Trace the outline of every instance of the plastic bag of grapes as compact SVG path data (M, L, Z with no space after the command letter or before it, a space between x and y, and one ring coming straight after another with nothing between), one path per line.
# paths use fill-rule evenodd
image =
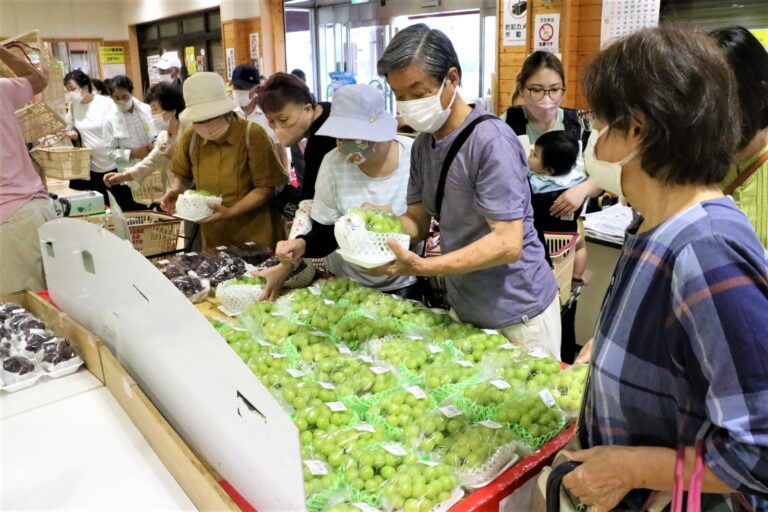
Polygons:
M344 295L353 290L364 288L362 285L349 279L341 278L333 278L329 279L323 279L316 282L314 286L320 293L323 298L338 302L344 297Z
M431 452L444 449L446 438L453 436L467 428L471 422L466 415L449 403L445 403L421 416L402 428L403 432L401 442L410 448L424 452Z
M407 426L416 424L417 420L425 416L436 409L436 405L433 399L420 387L416 385L402 387L382 397L367 410L366 419L375 425L382 425L391 437L400 440L404 434L404 430Z
M498 373L501 377L509 381L524 384L528 391L536 391L548 387L553 378L561 372L562 368L560 362L551 356L539 354L535 355L525 354L516 362L510 363L505 367L500 369Z
M459 484L459 480L453 467L430 460L420 460L415 462L406 463L398 467L393 476L386 481L383 491L384 495L383 505L385 510L412 512L439 512L446 511L452 506L460 501L464 494Z
M408 249L410 245L410 237L403 233L401 224L394 214L380 210L352 208L348 213L337 220L334 227L334 232L339 248L338 252L342 258L351 263L367 268L373 268L387 263L394 260L394 255L388 245L388 239L394 239L403 249Z
M519 445L516 441L512 430L506 426L490 420L472 424L457 434L446 437L443 450L438 451L441 455L443 463L456 468L460 483L464 487L470 489L477 489L490 483L519 459L518 453Z
M470 384L464 387L461 392L451 398L454 405L461 410L473 421L491 420L495 418L499 404L525 395L525 387L518 383L511 383L503 379L494 377L487 377L479 381Z
M251 370L260 380L266 388L281 386L287 379L291 378L289 370L298 371L298 362L291 357L285 354L275 350L270 351L266 350L253 353L246 363Z
M305 409L312 403L318 400L323 403L330 403L339 401L340 397L338 391L332 386L327 386L317 382L310 377L297 370L288 369L287 373L292 377L282 381L278 389L273 390L273 394L280 397L280 401L284 407L290 414L297 413Z
M302 447L302 464L304 483L304 491L306 499L306 507L308 511L317 512L321 512L326 509L336 493L341 486L341 480L339 475L329 463L321 456L308 447Z
M438 402L442 402L452 396L461 393L467 386L479 382L482 378L480 368L472 362L461 359L451 359L447 361L440 360L426 365L423 371L423 381L430 395Z
M300 440L303 445L310 445L316 436L359 422L358 416L341 401L324 402L318 398L310 400L307 407L297 411L294 421L300 433Z
M320 296L320 291L313 286L308 288L301 288L293 291L281 297L277 301L278 307L284 308L286 312L296 315L299 320L308 322L315 310L319 307L325 304L326 299Z
M451 322L444 325L439 325L431 328L427 335L428 338L435 341L454 342L476 334L483 334L482 330L472 325L459 322Z
M290 343L294 349L301 364L310 367L319 363L340 353L338 345L332 337L320 331L302 331L288 338L287 343Z
M503 345L509 344L509 340L494 330L487 330L461 338L452 340L452 345L456 347L464 355L464 359L477 363L481 362L486 353Z
M384 482L395 476L397 470L402 464L415 463L418 459L416 455L401 444L390 442L383 442L364 446L355 447L347 451L346 455L345 464L341 469L344 481L350 486L353 491L357 491L358 500L374 507L381 507L383 499L382 488Z
M383 338L391 336L395 336L408 333L408 326L396 319L392 318L381 318L377 319L361 310L358 310L348 315L337 324L333 330L333 334L355 351L363 344L370 340Z
M512 399L501 404L498 408L495 420L509 426L518 440L532 449L537 449L557 435L566 426L566 415L558 406L550 391L545 389L536 393L532 393L522 398Z
M386 430L382 427L363 422L315 435L311 445L313 451L322 456L323 460L327 461L334 470L346 467L351 459L350 452L355 449L388 441Z
M565 412L569 420L575 420L580 412L584 389L589 369L588 365L573 365L553 377L547 387L551 392L555 398L559 407Z
M309 324L315 328L327 333L331 333L336 325L351 312L357 309L347 304L333 302L329 299L325 299L324 303L315 307L309 320Z
M425 343L420 336L415 335L408 337L397 336L379 338L369 341L366 346L366 351L372 355L376 360L385 363L395 365L404 373L408 373L420 377L425 367L431 364L443 364L452 360L452 352L442 344L436 343Z

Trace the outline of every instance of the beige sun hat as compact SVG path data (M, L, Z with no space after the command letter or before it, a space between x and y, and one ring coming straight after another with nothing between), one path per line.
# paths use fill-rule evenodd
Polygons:
M228 95L224 81L219 74L211 72L198 72L183 82L183 95L186 105L185 110L178 116L183 123L193 123L208 120L228 113L236 109L237 105Z

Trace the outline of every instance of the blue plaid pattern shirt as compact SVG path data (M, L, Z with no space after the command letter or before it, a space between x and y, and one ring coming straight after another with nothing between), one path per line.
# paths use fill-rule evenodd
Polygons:
M680 443L693 447L698 440L704 441L706 465L724 482L745 495L758 511L768 510L768 256L743 213L739 211L729 197L702 203L641 235L629 232L602 309L596 332L592 371L579 433L582 446L623 445L675 448ZM708 494L702 497L703 510L730 510L731 496ZM621 504L621 510L640 510L648 491L632 491Z

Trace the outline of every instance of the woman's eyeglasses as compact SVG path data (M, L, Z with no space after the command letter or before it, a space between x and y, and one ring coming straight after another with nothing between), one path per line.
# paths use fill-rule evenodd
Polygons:
M528 91L531 98L537 101L542 99L546 96L548 96L553 100L558 100L562 98L565 88L563 87L557 87L549 89L546 89L538 87L525 87Z

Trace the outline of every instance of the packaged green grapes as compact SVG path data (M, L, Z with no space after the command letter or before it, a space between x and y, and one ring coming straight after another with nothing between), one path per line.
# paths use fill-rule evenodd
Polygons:
M302 447L302 466L304 481L304 491L306 499L306 507L308 511L315 512L322 512L327 509L328 505L341 487L342 483L340 476L334 469L323 457L312 450L311 447Z
M589 369L588 365L573 365L553 377L546 387L553 394L558 405L565 413L569 420L575 420L580 412L584 389Z
M286 312L293 314L301 321L308 323L314 311L319 307L325 304L325 301L330 300L322 297L319 290L313 286L308 288L301 288L293 291L279 298L277 302L279 308L284 308Z
M325 432L319 432L315 435L311 445L313 451L321 455L330 465L335 470L346 467L351 459L350 454L353 450L375 444L386 442L388 438L384 426L375 426L369 423L360 422L336 430Z
M458 322L451 322L444 325L438 325L431 328L427 336L430 339L437 341L443 341L454 342L476 334L483 334L482 330L472 325Z
M424 389L416 385L404 385L376 401L368 410L366 414L367 421L376 425L382 425L387 431L389 435L395 439L402 439L406 427L416 423L418 419L428 414L436 409L436 405L433 399L428 395Z
M370 340L378 339L405 334L408 334L408 326L393 318L376 318L359 310L348 315L335 326L332 333L351 348L356 351L362 345Z
M503 345L509 344L509 340L497 332L492 330L488 330L473 334L460 338L451 340L451 344L464 354L464 359L468 360L474 363L479 363L484 357L486 353L495 349Z
M557 435L566 426L566 415L558 405L550 390L545 389L538 392L529 394L521 398L510 399L501 404L498 408L495 420L510 427L516 437L519 441L532 449L537 449Z
M445 360L441 359L425 365L422 374L422 379L429 394L438 402L442 402L450 397L459 394L468 386L482 380L482 375L478 366L471 362L463 359L451 359Z
M459 502L464 493L459 484L459 480L453 467L434 461L426 459L403 464L398 467L392 477L385 482L383 490L384 497L383 508L389 511L422 512L429 512L446 511L452 506Z
M382 488L385 481L395 476L398 468L404 464L417 462L418 458L415 453L401 444L387 441L364 446L354 447L346 453L348 457L344 466L340 469L344 480L353 490L358 492L359 501L375 507L381 507L383 500Z
M426 343L421 336L417 335L405 336L383 337L372 340L366 345L366 349L376 360L384 363L391 364L420 376L426 366L432 364L443 364L453 359L453 349L438 343Z
M359 220L365 227L369 231L377 233L396 234L403 234L402 226L397 216L391 212L375 208L352 208L348 210L347 215L351 220L355 221Z
M516 361L498 369L497 374L510 382L523 383L528 391L537 391L548 386L555 376L559 374L562 370L560 362L551 356L540 354L531 355L526 353Z
M276 351L259 351L255 353L248 359L247 364L251 370L267 388L280 386L286 379L290 378L290 370L298 371L297 364L292 358L285 354L275 350Z
M432 452L443 448L446 438L457 434L467 428L471 422L466 415L449 403L445 403L416 418L402 428L403 433L400 441L410 448L423 452Z
M337 278L331 279L323 279L316 282L314 286L320 293L323 298L337 302L341 300L345 294L352 290L358 290L364 288L362 285L349 279Z
M323 403L331 403L339 401L341 397L334 386L326 385L319 383L299 370L290 370L287 372L292 378L283 380L278 389L271 390L275 396L278 396L281 403L287 411L292 414L300 412L318 400Z
M509 427L490 420L470 424L463 430L446 438L438 452L444 464L455 468L461 485L469 489L476 489L484 486L491 482L519 459L518 453L519 445L515 440L513 432Z
M358 310L351 305L333 302L327 299L324 303L315 307L308 322L315 328L327 333L331 333L337 325L340 322L352 312Z
M469 384L458 393L450 398L452 404L462 411L473 421L480 421L492 419L496 416L499 404L525 395L525 387L518 383L511 383L503 379L493 376L486 376L480 380Z
M320 398L316 398L309 401L306 407L298 409L294 421L300 433L300 440L303 445L311 445L315 437L326 433L358 422L360 418L341 401L337 401L323 402Z
M287 340L294 348L301 364L309 365L313 364L317 364L340 353L338 343L330 336L320 331L304 331L293 335Z

